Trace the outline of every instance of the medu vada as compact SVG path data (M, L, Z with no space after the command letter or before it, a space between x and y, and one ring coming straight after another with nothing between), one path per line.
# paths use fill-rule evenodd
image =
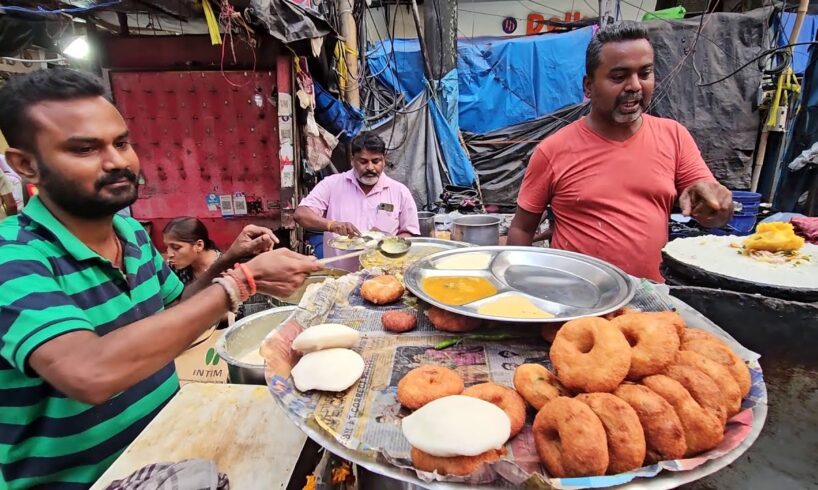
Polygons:
M695 401L688 391L680 383L665 375L655 375L643 378L642 383L664 399L671 405L681 421L685 435L685 441L687 445L686 456L693 456L717 447L723 439L724 427L713 412L705 409Z
M464 381L459 374L452 370L441 366L429 365L423 365L408 372L398 383L397 398L401 405L411 410L415 410L434 400L445 396L462 394L464 387Z
M726 366L731 375L737 382L741 391L742 398L746 397L750 392L752 383L749 369L745 362L723 341L715 335L700 329L689 329L684 338L681 349L697 352L710 359Z
M683 457L687 450L684 428L678 416L671 405L663 398L645 386L627 383L620 386L613 394L626 402L635 410L643 429L646 442L646 464L653 464L660 461L677 459Z
M611 392L624 380L629 371L631 363L631 349L623 333L610 322L602 318L588 317L567 322L558 332L550 350L550 358L557 377L565 387L576 392Z
M738 413L741 409L741 405L742 397L740 388L725 366L698 353L692 351L682 350L677 355L675 364L691 366L700 370L713 380L718 385L722 400L722 404L728 419Z
M424 452L416 448L412 447L411 452L411 457L413 465L418 470L430 472L436 472L442 475L465 476L472 474L476 471L484 464L493 462L499 460L506 452L505 448L495 449L490 450L475 456L437 457Z
M417 323L417 317L412 313L405 311L390 311L382 314L381 321L384 329L390 332L397 333L403 333L411 330L415 328Z
M432 306L426 310L426 315L432 324L437 330L453 333L460 333L472 331L480 327L482 320L461 315L436 307Z
M712 379L699 369L690 366L674 364L665 369L664 374L680 383L703 408L714 413L723 427L726 422L727 416L725 408L723 404L723 398L718 386Z
M382 275L363 282L360 293L362 298L377 305L383 305L392 303L400 299L404 293L405 289L402 283L395 277L391 275Z
M539 457L551 477L560 477L600 476L605 474L609 463L609 456L606 435L603 425L598 416L583 402L566 397L558 397L544 405L535 418L533 428L535 443Z
M674 359L679 349L680 343L678 332L672 323L662 320L651 314L640 313L621 315L610 322L623 333L630 347L632 357L627 379L633 381L637 381L646 376L661 373Z
M534 409L538 410L546 403L560 396L568 396L568 392L552 372L540 364L529 363L518 366L515 370L513 380L514 387L517 391Z
M474 385L464 390L463 395L481 399L495 405L504 411L509 418L511 423L510 439L516 436L522 429L525 423L526 413L526 408L525 401L515 390L505 386L490 382Z
M608 474L619 474L639 468L643 465L646 454L646 446L645 435L638 416L633 408L623 400L609 393L579 394L575 399L587 404L599 418L606 432L609 457Z

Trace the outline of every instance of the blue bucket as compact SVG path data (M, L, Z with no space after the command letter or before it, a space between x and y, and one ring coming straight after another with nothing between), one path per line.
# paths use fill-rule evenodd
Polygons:
M733 201L741 204L741 210L735 212L732 218L724 228L708 230L713 234L720 235L750 235L756 226L757 217L761 200L761 194L753 192L743 191L732 191L732 195Z

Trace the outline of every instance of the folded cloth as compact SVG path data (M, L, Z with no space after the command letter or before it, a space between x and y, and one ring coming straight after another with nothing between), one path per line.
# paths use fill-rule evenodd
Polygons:
M219 473L213 461L201 459L191 459L173 463L156 463L144 467L125 478L111 483L105 490L229 490L229 481L227 475Z
M805 238L809 243L818 244L818 217L795 217L791 219L791 224L793 225L795 233Z

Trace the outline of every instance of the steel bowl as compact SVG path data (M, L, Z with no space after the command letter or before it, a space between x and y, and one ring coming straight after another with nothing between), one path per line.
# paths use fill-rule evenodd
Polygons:
M238 360L253 349L258 349L264 338L290 316L297 306L284 306L266 310L243 318L227 329L224 335L215 344L216 353L227 363L230 383L239 384L266 385L263 364L251 364Z
M454 219L452 225L452 239L456 241L460 241L469 243L480 246L495 246L499 244L501 217L494 215L464 215Z

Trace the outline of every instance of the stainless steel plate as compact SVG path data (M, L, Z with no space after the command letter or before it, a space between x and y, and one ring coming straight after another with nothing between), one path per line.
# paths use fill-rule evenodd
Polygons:
M411 247L409 251L405 256L398 258L391 258L384 255L375 248L364 253L359 259L362 270L374 267L379 267L390 273L403 273L412 264L430 255L443 251L467 247L471 245L466 243L455 241L423 237L410 237L406 239L411 243Z
M619 269L603 261L581 254L553 249L529 247L494 246L490 247L473 247L436 253L413 264L406 271L404 279L407 288L420 299L443 309L468 316L490 320L531 323L562 322L582 317L603 315L614 311L628 304L635 294L635 285L629 276ZM434 276L459 276L486 277L497 289L497 295L460 306L444 304L432 298L422 288L422 279ZM510 294L522 294L539 308L556 316L548 319L527 319L479 314L478 309L484 304ZM490 254L491 260L487 268L478 270L442 269L438 266L444 260L454 255Z

